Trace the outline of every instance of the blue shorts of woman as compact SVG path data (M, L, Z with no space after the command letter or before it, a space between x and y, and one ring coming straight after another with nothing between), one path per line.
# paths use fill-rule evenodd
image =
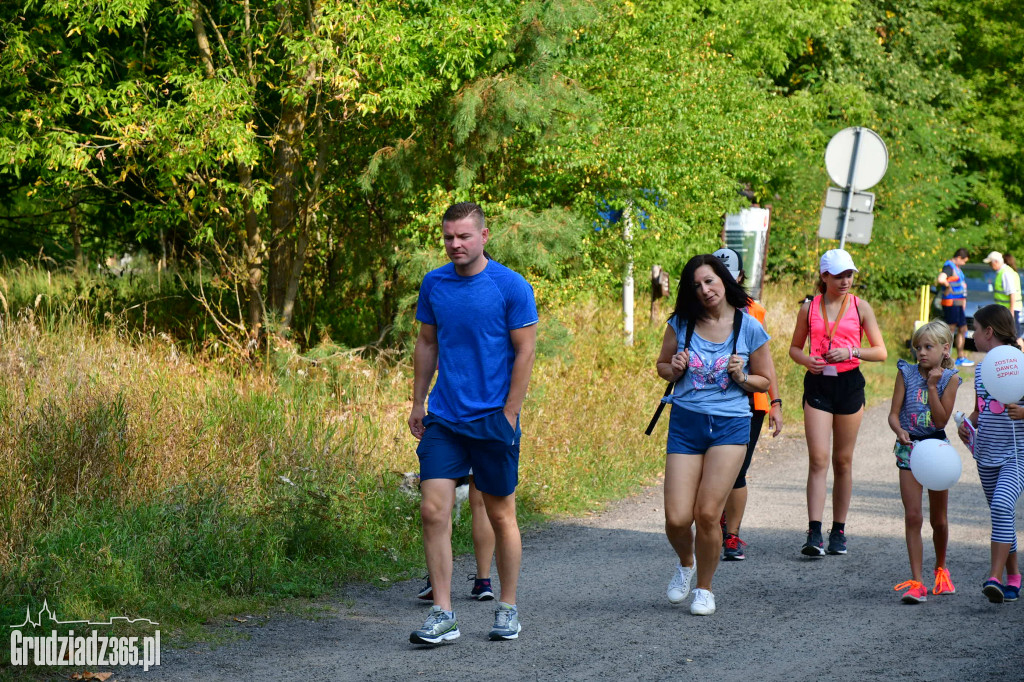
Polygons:
M672 405L666 450L667 454L704 454L712 447L723 445L746 445L750 439L750 416L724 417L694 412Z

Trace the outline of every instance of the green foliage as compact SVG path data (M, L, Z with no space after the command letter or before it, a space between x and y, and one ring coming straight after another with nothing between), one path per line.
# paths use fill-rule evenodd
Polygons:
M943 3L963 58L955 64L955 70L966 79L971 97L965 99L958 112L961 124L968 132L961 151L968 168L978 176L972 199L958 208L951 224L960 229L978 227L985 244L1002 251L1020 254L1024 248L1024 94L1021 89L1024 76L1024 49L1020 37L1024 31L1024 19L1017 4L1006 0L980 0L973 3ZM978 255L990 249L976 249Z
M677 273L689 255L718 246L722 215L747 205L739 189L773 210L769 275L811 280L815 256L827 246L815 237L824 189L823 148L833 133L852 124L873 127L890 146L890 170L878 188L874 242L855 254L867 264L862 281L878 297L903 297L932 275L936 259L964 244L977 253L1023 247L1021 166L1020 15L1009 1L782 0L769 11L749 0L616 3L606 0L448 2L375 0L221 4L199 1L29 2L0 20L0 221L7 256L33 254L42 246L56 259L101 257L132 244L216 274L218 303L187 315L209 318L186 326L255 338L267 327L310 347L325 338L348 346L403 343L409 336L415 292L425 270L443 263L437 218L450 202L473 199L485 206L495 232L490 251L529 275L543 301L564 301L591 291L615 292L631 257L640 273L656 262ZM622 222L595 231L596 205L632 211L632 239L624 241Z
M857 125L873 128L886 141L890 158L886 176L877 187L874 229L870 246L849 245L861 270L859 280L875 297L904 299L915 296L917 286L932 279L939 264L961 245L974 246L978 231L946 229L952 214L969 200L975 177L965 165L962 153L967 133L956 120L956 110L965 100L965 84L952 68L957 58L953 33L934 2L901 3L861 2L855 4L852 23L819 35L776 81L813 110L813 124L804 134L809 143L803 146L789 176L773 184L775 217L768 268L776 274L788 273L810 283L815 275L816 255L835 243L816 238L822 196L829 183L820 159L827 139L841 128Z

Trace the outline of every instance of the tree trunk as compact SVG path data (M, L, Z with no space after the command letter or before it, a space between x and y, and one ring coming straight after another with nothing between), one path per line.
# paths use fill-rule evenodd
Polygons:
M294 318L294 307L299 287L302 269L304 265L306 253L309 243L308 231L303 228L298 237L289 278L287 284L281 319L282 325L287 328L291 328Z
M273 186L269 210L272 233L268 279L268 308L279 317L286 328L291 321L285 319L285 303L287 298L288 286L297 252L297 242L303 230L299 220L296 186L296 179L301 168L301 143L305 129L306 119L304 108L293 105L287 105L278 124L274 154Z
M236 166L239 182L243 190L242 205L246 236L243 250L247 275L245 288L248 302L247 324L250 336L256 338L264 322L265 310L261 291L262 277L262 260L263 242L259 226L259 221L251 202L252 192L252 171L247 165L239 162ZM201 8L198 0L191 0L192 22L201 61L207 78L212 79L216 76L211 47L202 21Z
M237 167L240 183L243 189L243 197L242 201L246 235L244 250L246 273L245 289L248 306L248 324L250 336L254 338L259 335L259 329L263 326L265 314L263 298L261 289L263 276L262 261L263 243L256 214L251 203L252 190L251 171L247 165L239 163Z

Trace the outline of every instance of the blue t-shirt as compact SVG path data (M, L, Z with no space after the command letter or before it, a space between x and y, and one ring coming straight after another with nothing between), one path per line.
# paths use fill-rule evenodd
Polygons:
M727 367L733 344L733 333L722 343L711 343L694 332L691 339L690 352L690 364L684 375L676 384L674 394L663 399L690 411L718 416L751 416L750 404L747 393L728 376ZM738 340L736 346L736 353L744 358L744 372L750 373L749 355L769 340L769 335L755 318L744 312ZM685 346L687 322L672 316L667 323L675 331L677 338L677 352L682 352Z
M493 260L488 260L483 272L467 277L458 275L452 263L428 272L420 287L416 319L422 323L436 326L438 343L438 377L429 395L428 412L451 422L469 422L503 409L510 387L515 354L509 331L539 323L532 286L521 275Z

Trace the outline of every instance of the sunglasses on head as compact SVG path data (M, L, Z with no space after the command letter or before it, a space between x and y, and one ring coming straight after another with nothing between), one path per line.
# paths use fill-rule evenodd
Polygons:
M979 396L977 399L977 404L979 412L983 412L987 407L991 413L995 415L1003 414L1005 411L1005 406L999 401L994 398L987 400Z

